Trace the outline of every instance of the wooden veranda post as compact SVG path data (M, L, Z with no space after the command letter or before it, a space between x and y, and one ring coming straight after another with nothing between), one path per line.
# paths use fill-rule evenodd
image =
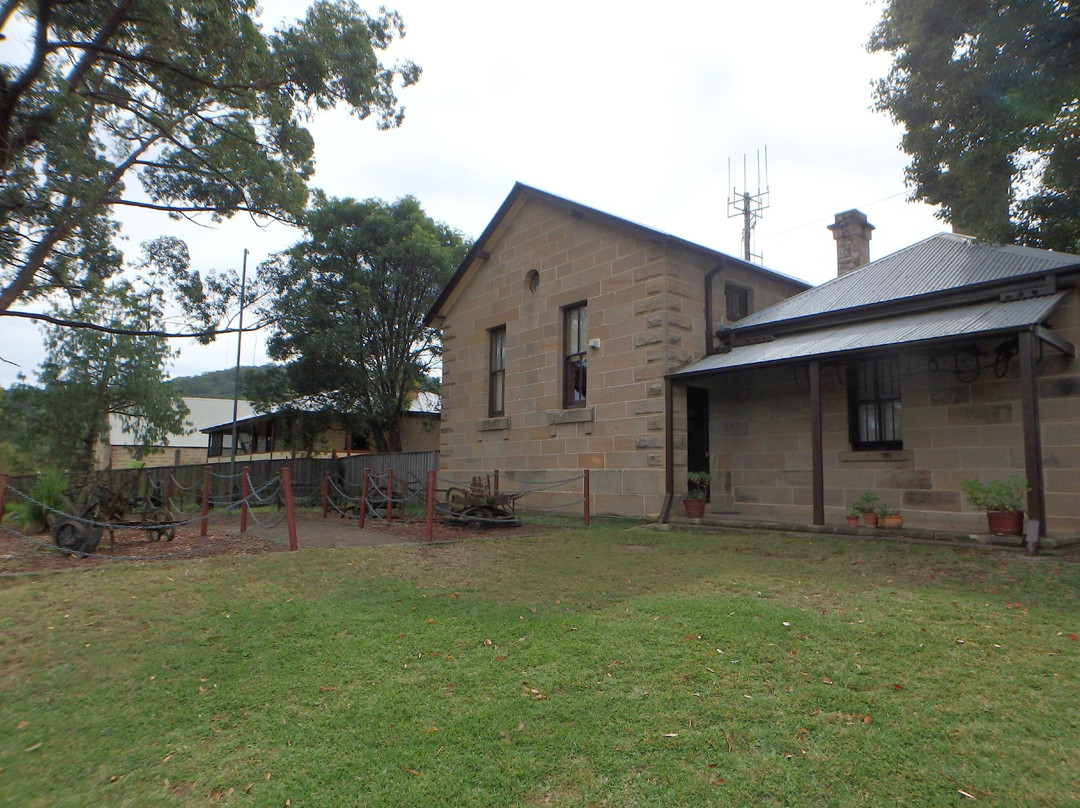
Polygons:
M240 533L246 533L248 520L248 510L249 506L248 501L251 489L250 482L250 467L246 466L242 468L241 483L241 498Z
M1027 516L1030 523L1035 523L1033 528L1029 523L1029 532L1035 532L1027 548L1029 554L1036 554L1039 549L1038 539L1045 535L1045 497L1038 389L1038 381L1035 363L1036 344L1034 334L1029 330L1018 333L1018 347L1020 363L1020 380L1021 408L1025 471L1026 478L1030 487L1027 497Z
M289 468L285 467L281 469L280 478L286 511L286 520L288 528L290 552L298 550L298 544L291 484L291 477Z
M200 536L206 536L208 529L208 518L210 499L211 473L210 467L207 463L204 467L204 469L201 504L201 517Z
M321 506L322 518L326 519L328 515L329 505L329 479L330 475L329 471L325 471L321 484L320 490L321 498Z
M810 361L808 368L810 395L812 489L812 525L821 526L825 524L824 501L824 480L822 422L820 367L818 361Z
M427 499L426 506L427 508L426 517L425 540L430 543L433 539L433 526L435 489L436 473L434 469L427 470Z
M583 472L583 492L584 496L583 515L583 523L587 528L590 524L590 501L591 497L590 488L590 470L586 468Z

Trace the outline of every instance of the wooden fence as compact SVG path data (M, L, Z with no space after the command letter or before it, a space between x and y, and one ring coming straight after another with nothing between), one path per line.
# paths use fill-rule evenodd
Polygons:
M423 482L429 469L437 469L439 453L434 451L373 454L358 454L336 458L301 458L248 461L238 458L235 465L235 474L239 475L244 467L249 468L252 487L257 490L278 476L282 468L289 468L297 504L310 504L307 500L317 496L323 478L328 473L346 487L358 489L362 482L365 467L374 475L380 475L393 468L395 478ZM185 497L190 502L201 488L206 468L204 464L193 465L101 471L68 475L68 497L74 502L86 501L91 486L99 485L130 498L150 496L167 488L171 474L173 482L173 496L182 510ZM210 466L212 499L221 500L239 496L240 480L230 475L230 463L215 463ZM35 474L9 477L7 485L23 493L30 493L36 479Z

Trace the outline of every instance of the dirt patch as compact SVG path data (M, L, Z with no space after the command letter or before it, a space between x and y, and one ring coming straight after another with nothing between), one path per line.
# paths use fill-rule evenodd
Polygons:
M407 543L426 543L426 526L423 521L388 522L373 518L368 518L362 531L356 520L330 516L324 520L319 514L299 513L296 522L299 549L351 546L368 546ZM535 534L538 526L526 523L510 526L485 526L470 524L434 522L432 530L431 542L445 542L480 536L509 537ZM254 527L252 532L286 546L290 543L286 524L279 524L270 529Z

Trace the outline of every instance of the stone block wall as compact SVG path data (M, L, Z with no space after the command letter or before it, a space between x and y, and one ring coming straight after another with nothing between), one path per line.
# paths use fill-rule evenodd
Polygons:
M478 258L445 306L440 476L456 482L497 469L531 473L534 483L574 478L585 468L592 470L593 511L638 517L658 514L664 497L664 375L705 354L704 275L716 260L676 242L651 238L638 228L595 217L572 215L567 207L529 196L521 197L485 246L487 258ZM562 408L563 308L587 302L587 338L600 340L599 348L589 349L587 407ZM493 418L488 413L488 368L489 330L505 325L505 413ZM754 310L798 291L798 285L745 270L731 274L752 290ZM532 500L554 504L581 496L577 480ZM684 436L677 440L677 465L686 466ZM540 275L534 292L528 283L531 269ZM722 284L717 282L716 306L723 306ZM680 406L675 417L686 419Z

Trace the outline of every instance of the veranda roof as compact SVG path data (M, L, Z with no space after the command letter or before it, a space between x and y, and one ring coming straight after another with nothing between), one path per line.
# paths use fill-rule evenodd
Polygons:
M965 336L975 337L1015 331L1043 323L1068 293L1059 292L1052 295L1006 302L992 301L879 319L780 336L770 341L734 347L729 352L710 355L670 375L675 378L842 354L896 346L907 346Z

